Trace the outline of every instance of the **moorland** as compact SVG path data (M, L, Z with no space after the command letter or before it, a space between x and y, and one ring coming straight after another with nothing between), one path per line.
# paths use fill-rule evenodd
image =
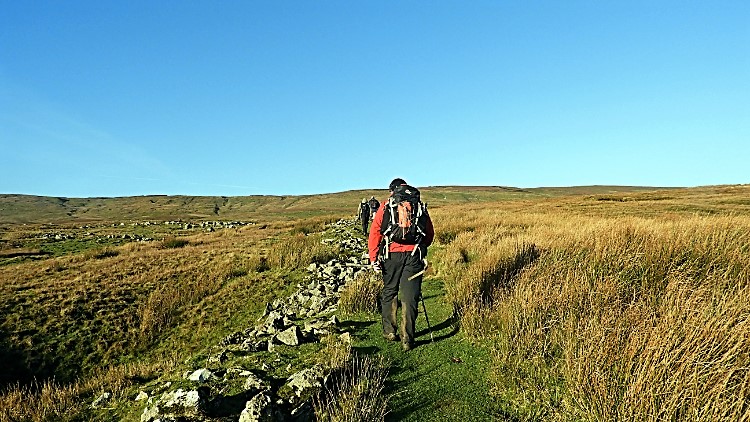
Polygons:
M238 367L253 373L259 367L281 381L310 362L320 362L333 373L349 374L322 384L321 394L312 399L312 416L322 420L511 420L516 421L683 420L730 421L750 419L750 185L729 185L681 188L599 186L525 189L505 187L428 187L421 190L437 230L423 289L431 326L419 315L417 347L408 353L380 338L375 302L377 278L360 276L344 286L335 315L340 323L327 338L298 347L281 346L249 357L236 353L227 360L212 363L212 369L226 371ZM385 198L384 190L362 190L319 195L232 197L149 196L114 198L60 198L0 194L0 357L6 369L0 374L0 420L143 420L144 403L134 399L140 392L155 393L166 384L182 383L184 372L206 367L217 344L255 324L273 301L291 296L299 286L309 282L309 265L356 257L362 252L341 247L334 237L363 238L353 220L361 197ZM198 412L194 420L238 420L238 409L214 415ZM248 398L208 382L214 396ZM105 407L91 405L104 391L113 396Z

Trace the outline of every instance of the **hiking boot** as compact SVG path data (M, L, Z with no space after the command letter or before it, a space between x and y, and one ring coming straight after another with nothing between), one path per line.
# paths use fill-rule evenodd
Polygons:
M383 334L383 338L387 340L388 341L397 341L399 340L399 336L397 334L393 333L386 333L388 334Z
M413 347L413 343L411 342L403 341L405 342L401 342L402 349L406 352L411 350Z

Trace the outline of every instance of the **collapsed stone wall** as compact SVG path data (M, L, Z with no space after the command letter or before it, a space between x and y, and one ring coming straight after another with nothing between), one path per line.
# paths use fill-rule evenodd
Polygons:
M150 391L141 391L135 400L144 402L144 409L140 418L141 422L192 421L235 421L238 413L240 422L261 421L305 421L314 420L311 398L325 385L329 376L321 365L314 365L291 374L282 385L264 377L270 368L263 364L259 367L235 366L224 368L232 356L264 352L274 353L278 345L294 347L307 343L319 342L324 335L339 334L342 339L350 341L349 333L340 334L339 322L335 314L340 296L347 283L355 279L361 272L366 271L366 240L354 234L358 225L356 220L339 220L328 227L325 243L338 243L346 258L331 260L324 264L312 264L307 268L308 274L292 295L267 304L264 312L254 325L225 337L206 360L206 366L184 374L182 379L164 383ZM104 392L91 406L104 408L111 396Z

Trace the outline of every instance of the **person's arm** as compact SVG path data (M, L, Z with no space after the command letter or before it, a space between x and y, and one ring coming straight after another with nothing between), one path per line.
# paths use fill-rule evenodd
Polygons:
M425 237L422 243L426 246L430 246L434 239L434 228L431 219L428 214L427 216Z

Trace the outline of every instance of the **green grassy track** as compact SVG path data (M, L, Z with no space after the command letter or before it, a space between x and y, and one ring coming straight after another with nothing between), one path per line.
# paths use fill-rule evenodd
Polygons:
M379 315L361 315L355 318L341 321L343 325L349 327L355 339L354 348L357 353L383 356L390 365L385 394L389 395L389 413L385 420L402 421L473 421L492 420L497 418L498 410L489 394L487 379L489 356L483 348L470 344L458 330L452 318L452 307L443 301L444 293L442 280L426 279L422 289L434 339L432 342L421 305L417 325L416 347L408 352L402 352L399 342L388 342L381 337L382 329Z

